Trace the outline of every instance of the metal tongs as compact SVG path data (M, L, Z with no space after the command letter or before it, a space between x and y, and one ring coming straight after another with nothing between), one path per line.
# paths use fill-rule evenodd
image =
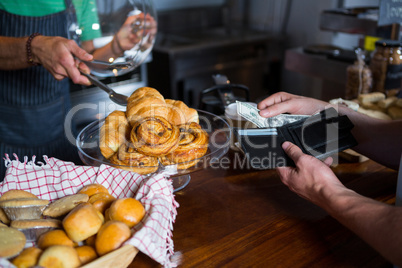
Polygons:
M126 95L124 95L117 93L111 88L102 82L97 79L97 78L90 74L85 73L81 71L80 71L82 75L86 76L93 84L103 90L108 93L110 99L115 103L123 106L127 106L127 102L128 98Z
M95 65L99 65L106 66L104 67L108 70L119 69L127 69L133 66L133 63L131 62L124 62L110 63L105 61L97 60L94 60L90 61L82 61L89 66L95 64Z

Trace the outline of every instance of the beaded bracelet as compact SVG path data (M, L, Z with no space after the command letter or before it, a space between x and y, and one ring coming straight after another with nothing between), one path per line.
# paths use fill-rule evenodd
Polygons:
M38 63L34 62L32 57L31 44L32 40L37 36L41 35L41 34L36 32L34 33L33 33L29 36L27 41L26 44L27 62L28 64L36 66L40 64Z

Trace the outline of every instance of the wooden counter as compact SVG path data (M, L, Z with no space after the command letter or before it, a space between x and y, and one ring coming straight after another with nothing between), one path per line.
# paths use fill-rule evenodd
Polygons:
M246 168L238 169L239 163L231 161L230 168L220 169L209 168L191 174L191 181L187 187L176 193L176 199L180 205L174 228L173 236L176 255L181 261L180 267L392 267L392 265L358 237L343 226L318 207L299 197L282 184L275 170L258 171ZM345 185L361 194L394 205L397 173L369 160L362 163L343 163L334 168L335 173ZM140 252L130 267L160 267L157 263ZM233 152L229 151L227 159L236 159Z

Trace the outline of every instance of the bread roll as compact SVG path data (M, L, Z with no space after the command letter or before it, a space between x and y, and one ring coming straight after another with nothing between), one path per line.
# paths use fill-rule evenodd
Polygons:
M82 265L86 264L96 259L98 256L94 248L90 246L86 245L84 245L75 248L78 254L79 259L81 264Z
M374 103L366 102L368 103L364 103L360 106L363 108L369 110L384 112L385 114L386 110L385 108L381 108L378 104L380 102L376 103Z
M38 262L38 265L48 268L61 268L59 267L71 268L80 267L80 262L77 251L73 247L60 245L55 245L57 246L52 246L46 249L41 255Z
M95 194L100 193L109 193L108 189L104 186L100 184L94 183L85 186L79 190L78 194L85 194L89 196L90 197Z
M177 100L166 99L165 101L167 105L168 109L168 114L167 112L166 118L171 124L176 125L186 124L187 123L194 122L198 123L199 121L198 114L197 110L188 107L184 102Z
M397 106L393 106L388 109L388 113L391 117L391 118L395 120L402 119L402 108Z
M100 229L96 237L95 246L96 244L96 249L97 253L101 256L106 254L120 247L131 235L130 229L127 225L120 221L112 220L105 223Z
M126 224L131 228L137 224L141 221L145 214L145 209L143 205L137 200L133 198L122 198L114 201L110 207L108 211L108 215L111 220L117 220L122 222Z
M42 252L42 250L36 247L31 247L24 249L14 260L13 258L12 264L16 266L18 268L27 268L34 267L37 263Z
M102 213L107 209L116 198L114 198L111 194L102 192L100 193L98 193L91 196L88 202L93 205L95 209Z
M128 121L132 125L137 121L147 117L166 116L168 110L167 109L166 103L164 98L156 89L148 87L143 87L138 89L129 97L127 106L126 111L126 116Z
M91 246L91 247L95 248L95 245L96 235L96 234L89 237L85 240L85 245Z
M105 121L100 130L100 150L103 156L108 159L117 151L121 144L127 140L129 134L130 128L124 112L122 111L114 111L106 117Z
M402 98L399 98L395 103L395 105L402 108Z
M109 214L110 208L107 208L104 213L105 222L106 222L110 220L111 220Z
M379 107L385 110L387 109L395 103L396 103L397 99L397 97L390 97L383 100L380 100L377 104Z
M44 250L49 247L51 246L58 245L63 245L67 246L74 247L74 242L69 238L64 230L52 230L45 233L40 236L37 242L37 246L41 249Z
M69 238L76 242L80 242L97 233L104 220L99 217L98 212L91 204L87 203L81 203L76 207L64 218L62 223L65 230Z
M358 110L358 112L374 118L385 120L392 120L392 119L389 115L385 113L380 111L370 110L365 109L361 107Z
M373 93L361 94L358 97L358 99L361 104L374 103L379 102L377 101L383 100L386 98L385 94L381 92L371 92Z

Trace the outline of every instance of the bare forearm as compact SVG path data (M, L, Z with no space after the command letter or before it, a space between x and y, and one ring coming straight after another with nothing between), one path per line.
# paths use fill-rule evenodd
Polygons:
M329 214L355 233L369 244L381 254L393 263L400 266L402 265L402 255L399 253L402 246L402 234L401 230L402 222L402 208L390 206L359 195L346 188L336 193L332 192L330 197L325 201L321 205Z
M0 60L2 63L0 66L0 70L13 70L26 68L30 66L27 62L26 47L26 43L29 37L14 38L16 37L4 37L0 36Z
M339 109L340 114L344 114L348 116L355 126L352 131L359 144L354 149L358 152L377 162L394 169L398 169L401 155L402 141L401 134L402 136L402 121L400 120L389 121L372 118L343 107Z

